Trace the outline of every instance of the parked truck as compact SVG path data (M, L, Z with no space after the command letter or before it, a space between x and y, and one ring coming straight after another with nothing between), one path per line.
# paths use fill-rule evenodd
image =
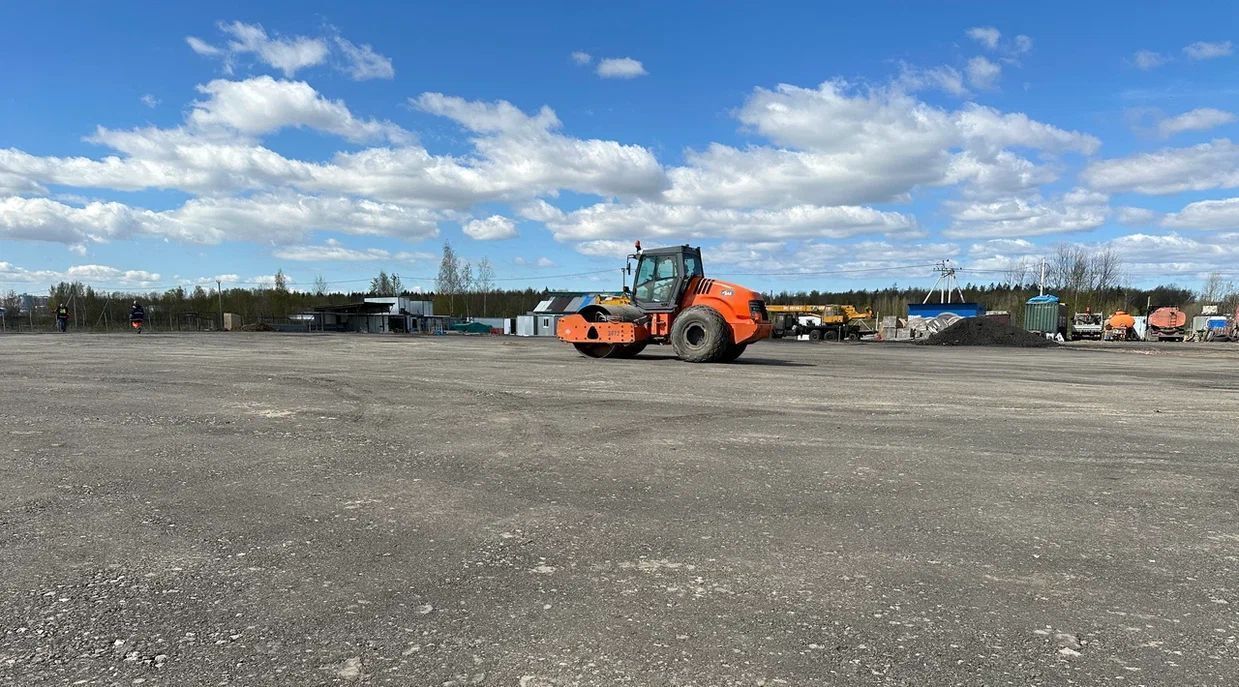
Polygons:
M824 341L859 340L862 334L873 330L866 321L874 316L870 309L861 311L850 305L825 304L827 305L768 305L767 310L770 315L773 326L772 338L806 336L812 341Z
M1120 310L1114 312L1104 325L1103 340L1110 341L1133 341L1139 339L1136 330L1136 322L1134 317L1124 311Z
M1175 306L1162 306L1150 310L1148 317L1145 337L1146 341L1183 341L1186 335L1187 315Z
M1074 340L1087 339L1102 340L1104 327L1102 313L1093 313L1090 308L1083 312L1073 313L1070 330L1070 338Z

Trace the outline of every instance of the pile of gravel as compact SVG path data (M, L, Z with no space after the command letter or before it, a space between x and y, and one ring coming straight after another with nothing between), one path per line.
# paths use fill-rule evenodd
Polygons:
M1030 348L1054 346L1058 344L1053 341L991 318L977 317L962 319L943 330L917 343L927 345L962 346L1005 346Z

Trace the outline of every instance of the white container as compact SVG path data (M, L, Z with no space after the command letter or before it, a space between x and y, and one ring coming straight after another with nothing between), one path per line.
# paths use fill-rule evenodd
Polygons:
M516 322L516 335L519 336L531 337L536 335L536 325L535 327L536 316L530 315L523 315L515 318Z

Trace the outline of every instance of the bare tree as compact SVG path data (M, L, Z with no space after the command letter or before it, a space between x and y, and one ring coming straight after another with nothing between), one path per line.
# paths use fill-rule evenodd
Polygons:
M1206 278L1198 295L1198 300L1203 304L1218 304L1227 299L1235 290L1235 286L1233 282L1224 279L1220 273L1216 272L1212 272Z
M1006 270L1005 277L1006 282L1016 287L1021 287L1027 284L1035 283L1038 275L1035 266L1030 264L1027 260L1022 259L1018 263L1014 263Z
M313 288L313 294L320 296L327 294L328 283L322 274L320 274L315 277Z
M464 296L465 315L471 315L471 302L470 295L473 291L475 286L472 265L467 261L461 261L458 272L459 278L459 282L458 287Z
M1108 248L1091 250L1083 246L1068 244L1059 244L1048 260L1047 285L1055 289L1074 307L1080 309L1104 298L1107 291L1123 286L1122 259L1114 250Z
M460 265L457 257L449 242L444 241L443 252L438 275L436 281L436 292L449 297L449 315L454 311L454 302L455 294L460 290Z
M487 296L490 291L494 289L495 277L494 268L488 258L482 258L478 264L475 284L478 290L482 293L483 305L483 317L487 316Z
M1047 280L1047 285L1063 292L1078 293L1089 287L1089 277L1090 269L1088 253L1083 247L1064 243L1057 246L1054 252L1048 259Z
M1111 289L1120 287L1123 283L1121 258L1112 248L1106 248L1094 252L1089 259L1089 264L1091 288L1095 293L1102 294Z

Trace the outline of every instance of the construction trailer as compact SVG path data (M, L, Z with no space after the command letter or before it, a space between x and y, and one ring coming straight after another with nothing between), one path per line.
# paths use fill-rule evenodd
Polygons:
M566 315L545 313L537 315L530 314L518 316L512 319L512 334L523 337L555 337L558 321Z
M537 335L535 326L536 316L532 315L523 315L515 317L515 336L530 337Z

